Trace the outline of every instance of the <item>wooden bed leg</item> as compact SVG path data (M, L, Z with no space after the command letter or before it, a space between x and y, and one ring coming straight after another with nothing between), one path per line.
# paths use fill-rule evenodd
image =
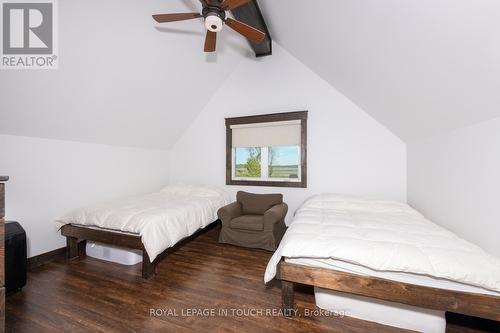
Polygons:
M67 259L70 260L78 258L79 254L78 245L78 238L68 236L66 237L67 245L66 253L67 255Z
M282 296L282 309L285 317L292 317L294 313L294 283L289 281L281 280Z
M153 277L155 273L155 269L156 263L150 261L149 257L146 251L147 250L143 250L142 272L142 277L145 279L149 279Z
M78 242L78 255L79 257L83 257L86 256L86 247L87 241L85 240Z

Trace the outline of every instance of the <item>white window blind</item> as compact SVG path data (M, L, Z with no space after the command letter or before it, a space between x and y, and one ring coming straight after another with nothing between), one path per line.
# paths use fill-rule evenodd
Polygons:
M231 125L232 135L232 147L257 147L280 146L296 146L301 144L301 124L300 120L292 120L288 121L282 121L261 123L257 123L237 125Z

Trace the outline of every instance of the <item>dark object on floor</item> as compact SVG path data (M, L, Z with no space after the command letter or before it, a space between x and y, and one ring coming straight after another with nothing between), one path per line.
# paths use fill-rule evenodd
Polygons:
M287 204L283 202L283 198L282 194L255 194L239 191L237 194L237 201L218 210L218 216L222 223L222 228L218 242L253 248L258 248L273 251L276 249L286 229L285 222L285 218L288 208Z
M481 318L468 316L449 312L447 312L446 317L447 323L452 324L465 328L480 330L485 332L496 333L500 333L500 322L495 321Z
M26 235L25 231L18 222L6 222L5 227L5 282L6 292L9 293L21 290L26 284L27 268L27 250Z

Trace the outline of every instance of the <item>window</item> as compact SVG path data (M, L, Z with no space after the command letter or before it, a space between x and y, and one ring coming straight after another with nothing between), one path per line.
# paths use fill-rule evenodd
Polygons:
M251 180L274 181L279 181L300 182L301 175L300 172L300 146L273 146L269 147L236 147L231 150L234 155L232 162L232 179L237 180Z
M274 147L269 147L268 156L268 174L269 178L275 179L294 180L300 180L300 146L276 146Z
M234 150L235 156L233 160L234 162L234 178L242 179L249 178L262 178L262 169L261 162L262 164L261 151L262 151L260 147L241 147Z
M307 111L234 118L226 118L226 136L227 140L226 147L226 184L233 185L274 186L297 187L306 187L306 151Z

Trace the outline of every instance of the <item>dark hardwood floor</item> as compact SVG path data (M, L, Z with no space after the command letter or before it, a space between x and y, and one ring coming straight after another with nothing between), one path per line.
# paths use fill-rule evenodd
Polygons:
M263 274L271 253L259 250L245 249L217 243L218 227L200 236L163 260L157 267L157 275L150 281L141 279L141 265L127 267L86 257L68 263L61 259L36 268L29 272L27 285L22 292L8 296L6 302L6 332L234 332L403 332L401 330L355 319L323 316L302 316L291 319L262 315L254 312L254 316L244 316L232 315L232 309L247 310L279 311L281 298L279 282L267 287L263 283ZM299 312L316 309L311 291L305 289L296 293L296 301ZM186 316L189 309L215 309L215 316L194 315ZM447 332L481 332L458 326L450 326ZM158 316L151 316L150 311L156 309L159 313L163 310L171 312ZM227 309L227 316L216 314L220 309Z

